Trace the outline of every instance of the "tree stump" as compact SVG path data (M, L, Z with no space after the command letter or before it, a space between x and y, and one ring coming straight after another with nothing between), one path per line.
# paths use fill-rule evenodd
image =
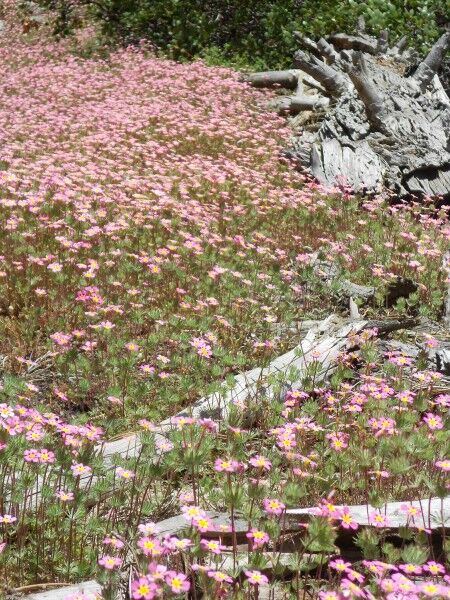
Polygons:
M347 185L357 192L390 193L401 198L442 196L445 200L450 199L450 100L441 83L438 73L450 46L450 31L441 36L424 59L420 61L415 51L408 49L404 37L390 48L386 31L377 39L365 34L362 19L356 35L336 34L317 42L297 34L297 38L305 49L294 53L295 70L248 74L243 79L258 87L284 87L295 90L294 94L271 104L280 112L293 114L306 110L313 117L300 134L295 136L286 154L326 186ZM305 94L305 83L314 88L313 96ZM315 112L324 115L319 124Z

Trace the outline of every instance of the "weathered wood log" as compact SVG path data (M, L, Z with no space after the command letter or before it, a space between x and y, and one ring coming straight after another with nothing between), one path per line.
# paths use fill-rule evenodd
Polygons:
M424 527L432 530L441 529L450 530L450 496L443 498L426 498L412 501L388 502L378 509L366 504L362 505L350 505L347 510L352 517L360 526L374 527L370 517L371 513L378 512L386 517L387 527L392 530L409 525L413 527ZM221 538L225 546L230 544L233 532L238 543L246 542L246 534L249 529L248 522L240 516L234 520L234 532L230 516L226 513L210 512L208 516L212 522L213 527L201 535L210 538ZM304 530L303 525L317 515L317 507L307 507L305 508L287 508L285 515L285 532ZM181 514L157 523L158 535L163 536L179 534L183 530L189 528L189 524ZM406 504L417 509L417 514L413 520L401 507Z
M309 51L298 50L293 57L295 66L316 80L324 88L324 95L331 99L327 112L317 128L317 116L311 117L311 131L306 130L295 136L285 155L295 160L299 168L308 172L326 186L346 185L357 192L384 193L395 194L401 198L422 197L426 196L450 198L450 100L440 81L438 73L450 44L450 31L440 38L414 72L415 52L405 49L406 39L402 38L390 49L388 41L388 33L383 31L377 39L366 35L360 22L358 35L335 34L317 42L300 36L300 43ZM259 82L258 73L248 77Z
M419 82L422 91L425 91L433 78L438 72L445 56L450 47L450 31L441 36L437 42L433 46L427 56L419 65L413 76L414 79Z
M381 335L405 328L411 328L418 324L416 319L363 320L347 322L333 314L321 321L311 322L311 326L301 343L292 350L275 359L265 368L256 368L236 376L233 387L212 394L199 400L190 407L181 411L176 415L161 422L159 428L161 436L171 430L177 417L184 416L219 419L226 418L232 404L240 405L248 400L256 397L258 393L264 394L265 398L270 398L274 391L271 385L266 382L271 375L285 376L294 369L297 373L295 380L290 384L293 389L299 389L310 365L316 363L315 381L317 385L326 377L332 374L336 366L336 358L346 346L350 337L366 329L376 328ZM140 435L136 433L98 446L98 452L102 454L108 464L116 454L126 458L137 456L141 448Z
M249 83L254 87L261 88L282 87L288 89L296 89L298 82L298 78L300 74L300 71L292 69L291 70L277 71L271 71L255 73L245 74L241 77L242 81Z
M376 89L374 84L369 75L366 62L362 53L358 52L353 55L353 66L347 68L347 72L364 105L367 118L370 124L378 130L389 136L389 127L383 99Z
M340 73L324 63L314 56L308 56L305 52L298 50L294 56L294 61L295 65L322 84L331 97L338 97L348 91L349 85L344 76Z
M281 114L285 113L294 114L304 111L309 111L328 108L330 102L329 99L322 96L306 96L296 95L294 96L282 97L272 102L270 106L275 109Z
M84 594L84 598L87 600L100 600L101 596L101 587L96 581L87 581L87 582L71 585L61 587L61 584L43 584L40 586L42 591L37 591L25 596L26 600L63 600L71 595L80 594ZM20 588L15 592L20 593L26 593L28 588Z
M317 44L318 49L323 57L327 59L331 64L338 62L340 59L340 55L335 49L332 44L328 43L324 38L320 38Z
M432 529L450 529L450 495L442 499L438 498L424 499L412 501L393 502L387 503L379 510L369 505L357 505L349 506L349 513L356 522L362 526L371 526L370 514L374 512L378 512L385 516L387 521L387 527L393 529L397 529L405 526L409 524L418 527L422 527ZM286 509L286 517L288 522L307 522L309 518L316 513L317 508L300 508L296 509ZM414 520L401 508L403 504L411 505L417 509L418 513Z
M344 50L357 50L371 54L378 54L378 46L377 41L366 36L354 36L340 33L328 36L328 40L337 48Z
M446 348L442 348L444 349L437 350L435 354L435 358L437 371L449 377L450 377L450 349Z
M343 297L346 304L350 298L362 300L364 303L369 301L375 296L375 288L372 286L365 286L354 283L347 279L342 277L340 268L334 263L316 258L312 262L314 274L320 278L325 283L336 290L339 296Z
M414 318L408 318L404 319L374 320L367 320L367 328L372 329L376 329L379 336L381 336L403 329L411 329L415 327L419 324L419 320Z

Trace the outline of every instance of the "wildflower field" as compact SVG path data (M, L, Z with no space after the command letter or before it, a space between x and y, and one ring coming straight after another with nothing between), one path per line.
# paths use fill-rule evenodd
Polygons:
M191 416L190 407L201 397L231 386L235 375L267 363L299 344L300 334L290 324L349 312L312 269L317 252L357 283L376 287L375 301L360 309L364 319L415 316L437 324L442 314L448 278L443 260L449 246L450 228L445 208L437 210L432 202L397 204L378 198L356 198L343 189L325 190L299 173L279 155L290 134L285 121L262 106L271 95L246 87L233 70L155 59L146 48L119 50L104 58L83 58L84 39L56 42L41 32L25 34L8 18L0 39L0 540L0 597L10 598L14 590L30 591L40 584L66 584L94 579L100 583L104 600L168 598L386 598L393 600L450 596L446 563L450 550L445 525L434 531L416 501L447 498L450 466L448 419L450 392L447 380L430 366L426 352L440 343L431 335L417 334L418 356L382 352L374 328L352 335L332 377L317 380L318 362L300 380L295 370L270 380L274 393L232 403L225 418ZM138 432L141 447L133 457L117 453L104 460L102 444ZM418 283L417 292L387 308L383 292L398 276ZM384 504L399 500L406 524L393 532ZM165 534L156 522L182 513L184 525L177 533ZM308 522L292 523L289 508L317 507ZM348 535L358 552L343 558L337 540ZM354 519L350 505L368 505L366 526ZM184 410L163 432L158 424ZM92 596L80 592L69 599L88 600Z

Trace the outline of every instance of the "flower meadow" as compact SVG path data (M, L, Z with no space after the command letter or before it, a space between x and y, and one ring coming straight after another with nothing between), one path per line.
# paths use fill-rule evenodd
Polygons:
M317 252L358 283L375 286L375 303L360 310L368 317L418 315L434 321L441 316L448 275L442 263L450 237L447 214L432 203L392 204L380 198L355 198L342 186L325 191L279 156L290 133L284 120L264 109L270 95L247 88L232 70L155 59L147 48L129 48L89 58L81 51L85 39L54 42L43 30L24 35L8 12L0 39L0 138L0 594L41 583L73 583L94 578L101 583L105 600L116 598L119 590L132 599L173 598L385 598L392 600L450 596L446 563L449 549L444 527L437 536L411 501L448 496L450 461L447 430L450 395L445 380L426 363L426 350L439 342L424 334L418 341L422 348L417 359L382 351L372 329L351 338L330 381L315 381L316 364L303 382L292 371L286 379L274 378L275 397L266 398L263 387L250 401L233 404L226 419L190 417L189 406L238 373L264 364L299 343L298 335L282 325L325 316L339 308L334 292L316 276L311 264ZM138 431L142 447L136 457L102 457L102 443ZM417 281L419 291L388 309L383 302L385 287L399 276ZM402 501L407 524L394 534L382 506L390 500ZM161 532L157 521L182 514L182 526L175 534ZM306 523L292 523L287 508L316 507ZM366 527L353 520L349 505L369 504ZM356 549L351 558L342 557L339 539L348 536ZM163 432L158 422L184 410ZM89 600L82 592L69 599Z

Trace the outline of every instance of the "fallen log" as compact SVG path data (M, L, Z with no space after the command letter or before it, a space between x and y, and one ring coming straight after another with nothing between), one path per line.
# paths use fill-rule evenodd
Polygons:
M243 403L262 392L269 399L274 392L273 386L267 384L267 377L275 375L288 377L289 371L295 370L297 374L296 381L291 382L293 389L299 388L307 371L311 364L317 364L315 381L320 382L335 369L334 362L341 351L345 348L348 338L367 327L367 322L363 320L356 322L345 322L334 314L314 324L297 347L272 361L267 367L253 369L236 376L233 386L200 399L190 407L163 421L158 425L161 437L173 428L176 417L184 416L218 419L226 418L232 405ZM139 433L134 433L117 440L100 444L97 448L97 452L102 455L107 464L112 463L114 455L119 455L125 458L137 456L142 446ZM82 479L79 485L84 485Z
M329 100L328 111L317 129L317 116L311 117L311 130L295 136L285 154L297 162L298 167L310 173L326 186L346 185L358 192L393 192L401 198L430 196L450 198L450 101L439 79L439 71L450 46L450 32L442 35L424 59L415 68L416 54L406 48L405 37L390 48L387 32L382 32L378 38L368 36L358 24L358 35L339 33L317 42L302 36L297 36L304 49L294 54L294 66L318 82ZM273 81L283 82L287 76L276 76L272 71L269 79L262 74L250 74L245 79L256 87L273 86ZM293 90L295 86L292 75L287 87ZM292 114L291 104L283 111ZM317 104L314 108L323 111L324 106Z
M360 526L375 527L370 518L371 513L379 513L386 517L387 528L394 530L404 526L423 527L434 530L450 529L450 495L442 499L438 498L428 498L410 501L388 502L378 509L369 505L348 505L348 512ZM224 544L228 545L234 532L239 543L247 541L245 535L249 530L248 522L241 517L235 518L233 531L231 517L227 513L211 512L207 514L213 524L213 528L201 534L206 537L215 538L221 538ZM308 523L311 518L317 516L318 507L308 507L304 508L288 508L285 512L285 532L304 531L304 525ZM191 527L182 514L157 522L158 535L162 536L171 535L176 535L185 529ZM401 507L405 505L414 507L418 512L414 521ZM337 505L337 509L343 507Z
M367 328L376 329L379 336L385 335L389 333L403 329L410 329L415 327L419 324L419 320L415 318L407 318L403 319L375 320L367 320Z
M276 71L271 71L247 74L242 76L242 81L246 82L257 88L263 88L282 87L288 89L296 89L298 84L298 80L301 73L299 70L291 69L292 70Z
M321 382L328 375L332 373L335 367L335 360L347 344L348 338L367 328L367 322L363 320L356 322L346 322L335 315L331 315L316 326L311 328L300 344L294 349L275 359L266 367L253 369L237 376L234 385L231 389L213 394L199 401L186 411L182 411L179 415L198 417L222 418L226 417L232 404L240 404L256 396L263 387L265 398L270 398L274 392L273 386L267 383L268 377L276 375L289 379L289 372L296 371L296 376L294 381L289 382L293 389L298 389L302 384L309 367L314 363L317 367L315 378L316 383ZM160 424L164 426L171 426L171 418Z
M274 376L278 384L282 381L293 390L300 389L304 384L305 377L310 376L310 370L314 366L314 385L318 384L333 373L337 365L335 360L357 334L366 329L377 328L380 335L400 329L413 327L418 322L414 319L378 321L343 319L333 314L320 322L310 321L311 327L298 346L270 362L266 367L259 367L237 375L231 388L224 384L222 391L213 393L199 400L191 406L164 420L157 427L154 439L162 441L166 439L166 434L175 428L177 418L184 416L222 420L228 416L231 406L244 404L261 397L269 401L278 391L271 381ZM99 443L95 448L95 453L102 458L104 465L107 469L115 468L117 456L123 459L138 457L142 449L141 435L136 431L115 440ZM39 478L29 496L30 510L37 505L42 482ZM80 477L79 488L86 489L95 484L98 479L96 475L88 474Z
M55 584L39 584L35 586L28 586L14 590L15 593L19 593L26 594L25 598L28 600L63 600L68 597L77 594L83 594L83 600L101 600L101 586L93 580L73 585ZM31 591L32 588L40 588L41 591L37 591L29 594L26 592Z
M446 376L450 377L450 349L444 348L436 351L435 355L436 367L437 371L445 375Z
M292 96L282 97L270 103L270 107L276 110L281 114L285 113L294 114L304 111L309 111L328 108L330 102L328 98L317 96L303 96L298 95Z
M367 505L354 505L348 507L348 512L357 523L361 526L373 526L370 517L371 513L381 513L386 519L386 527L390 529L396 529L410 525L417 527L433 530L450 529L450 496L443 498L431 498L412 501L392 502L386 503L380 509ZM306 523L317 512L317 508L292 508L286 510L286 518L288 523L295 522ZM401 507L406 504L410 505L418 511L414 521L411 518Z
M344 350L352 336L366 329L376 328L380 336L400 329L414 327L419 321L411 318L403 319L346 321L332 314L322 321L314 322L301 343L292 350L273 360L267 367L256 368L236 376L233 386L200 399L190 407L159 423L159 434L161 438L173 428L177 417L184 416L200 418L224 419L229 413L230 407L234 404L238 405L262 393L269 399L274 392L273 386L267 383L268 377L276 375L288 378L289 372L296 372L295 380L290 382L291 389L299 389L308 370L312 364L317 366L314 376L316 385L332 373L336 366L335 362L340 353ZM141 448L140 434L134 433L114 441L104 443L98 446L97 450L104 458L105 462L110 463L116 454L126 458L137 456Z
M375 295L375 288L372 286L366 286L354 283L348 279L342 276L342 272L338 265L330 261L324 260L320 260L317 256L312 260L313 272L329 286L336 290L337 295L347 304L350 299L357 299L365 303L371 301ZM398 277L386 285L384 297L385 306L390 307L394 305L399 298L406 298L413 293L417 291L418 287L416 283L409 279Z
M365 286L354 283L347 279L342 277L340 268L334 263L316 258L312 263L314 273L330 287L334 287L339 295L344 297L347 303L349 298L359 299L366 303L373 298L375 294L375 288L372 286Z

